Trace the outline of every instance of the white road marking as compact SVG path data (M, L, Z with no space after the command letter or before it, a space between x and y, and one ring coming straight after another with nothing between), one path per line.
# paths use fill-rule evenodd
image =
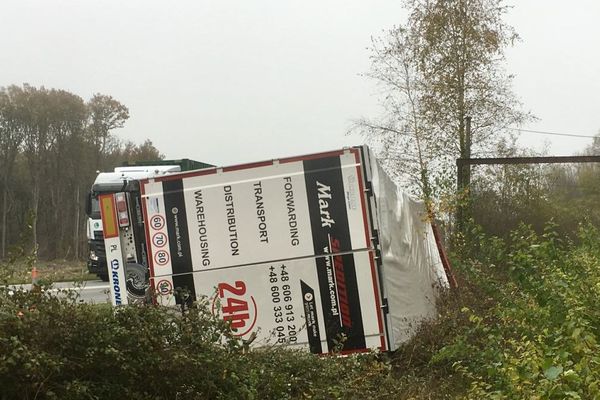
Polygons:
M111 288L110 287L109 285L101 285L103 286L98 286L78 287L72 287L58 288L48 289L47 291L53 292L57 292L63 290L72 290L76 291L83 290L107 289Z
M73 290L77 291L82 290L96 290L109 289L110 285L106 284L106 285L91 286L87 286L75 287L76 286L68 287L56 287L49 289L45 289L45 291L53 292L57 292L63 290ZM24 284L22 285L9 285L5 287L11 290L17 290L21 289L26 290L31 290L31 284Z

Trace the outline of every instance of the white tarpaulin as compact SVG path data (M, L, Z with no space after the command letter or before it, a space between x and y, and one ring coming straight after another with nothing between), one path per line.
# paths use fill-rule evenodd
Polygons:
M395 349L412 336L422 320L436 317L436 303L437 293L440 287L448 287L448 282L424 203L413 199L397 187L377 163L373 162L374 158L370 152L372 183L376 204L376 220L379 226L380 249L382 260L380 279L383 287L383 295L387 300L388 309L387 324L390 349Z

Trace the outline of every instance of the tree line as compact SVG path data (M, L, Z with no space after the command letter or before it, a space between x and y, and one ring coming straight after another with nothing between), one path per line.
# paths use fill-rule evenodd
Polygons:
M505 238L522 224L529 225L538 233L542 233L550 220L555 225L554 230L564 238L574 238L580 225L590 223L595 226L600 226L600 166L596 163L570 163L568 164L491 165L472 167L473 177L470 188L470 215L475 222L484 228L487 233ZM596 138L593 143L584 150L583 155L600 155L600 138ZM506 156L533 156L531 153L517 152L513 150Z
M108 170L126 160L155 159L163 157L149 140L140 145L121 140L114 134L114 130L122 128L129 117L128 107L108 95L95 94L87 101L69 91L24 85L20 86L14 85L0 88L0 257L8 257L12 246L30 247L42 258L80 258L86 246L85 217L84 209L85 199L98 170Z

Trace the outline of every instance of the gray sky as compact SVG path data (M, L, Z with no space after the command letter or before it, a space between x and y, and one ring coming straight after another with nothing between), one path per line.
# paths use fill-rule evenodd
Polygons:
M405 14L399 0L338 0L324 1L266 0L240 1L192 0L162 1L140 0L1 0L0 11L0 86L27 83L72 91L87 100L96 92L109 94L129 107L131 116L125 128L116 132L123 138L139 142L148 137L169 158L192 158L220 165L267 159L332 149L362 143L362 138L344 136L353 118L378 115L375 84L358 75L368 70L370 37L404 20ZM600 128L600 56L598 44L600 37L600 3L594 0L554 1L518 0L508 19L522 37L522 42L508 52L507 70L516 75L514 89L526 107L541 119L523 128L594 136ZM579 151L592 140L523 133L521 143L539 148L548 140L550 154L563 155Z

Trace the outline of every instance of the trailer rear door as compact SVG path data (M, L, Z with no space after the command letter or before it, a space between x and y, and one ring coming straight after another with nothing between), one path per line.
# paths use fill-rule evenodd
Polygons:
M152 283L161 304L174 304L177 300L173 293L176 288L186 288L195 300L206 295L213 310L231 323L241 338L256 336L255 344L283 343L309 348L312 353L325 353L337 348L349 352L377 348L386 350L386 341L372 233L372 223L365 186L365 172L359 147L339 151L224 168L216 168L145 180L141 184Z

